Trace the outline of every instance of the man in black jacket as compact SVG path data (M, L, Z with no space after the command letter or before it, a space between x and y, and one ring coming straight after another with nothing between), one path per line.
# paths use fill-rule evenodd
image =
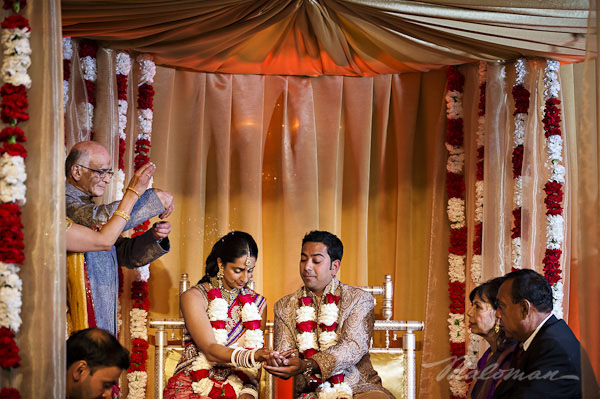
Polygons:
M515 339L521 343L513 355L512 368L495 390L494 398L529 399L542 398L546 399L557 398L582 398L581 385L580 343L566 323L552 315L553 304L551 287L544 277L532 270L522 269L508 274L498 293L498 305L497 316L507 336Z

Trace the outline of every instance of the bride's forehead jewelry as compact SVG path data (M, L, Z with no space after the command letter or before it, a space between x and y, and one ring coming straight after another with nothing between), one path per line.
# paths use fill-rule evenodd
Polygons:
M245 265L248 267L252 266L251 265L251 261L250 257L251 257L249 246L247 246L247 257L246 255Z

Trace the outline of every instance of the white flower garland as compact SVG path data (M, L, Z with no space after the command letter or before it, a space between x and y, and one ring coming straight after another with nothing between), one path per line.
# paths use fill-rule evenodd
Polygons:
M63 59L67 61L69 66L73 56L73 48L72 41L70 37L66 37L62 39ZM63 110L66 114L66 108L69 98L69 80L64 78L63 83ZM68 71L67 76L71 75Z
M563 141L560 134L554 134L547 137L545 141L546 155L546 160L545 164L550 174L548 181L562 184L564 187L566 170L562 164ZM546 215L546 248L553 250L561 250L564 239L564 228L565 222L562 215ZM545 68L544 87L544 96L546 101L555 98L559 98L560 88L559 74L560 66L560 62L553 60L548 60ZM560 280L552 285L553 295L553 314L560 319L563 317L563 283Z
M0 201L4 203L20 201L21 205L26 202L26 188L25 183L27 176L25 169L25 165L23 157L19 156L12 156L5 152L0 158Z
M126 135L125 131L127 126L127 122L128 100L118 99L118 125L119 139L125 142L126 140ZM116 56L116 75L120 75L126 78L129 76L131 69L131 59L128 53L124 52L119 52ZM116 175L117 179L116 186L117 200L121 200L123 196L123 192L125 180L125 174L123 169L118 168Z
M296 323L310 322L314 325L321 324L331 328L339 320L339 307L337 303L322 303L319 314L317 319L316 311L312 304L312 298L307 297L305 292L303 298L310 299L310 305L303 304L296 309ZM311 331L299 331L296 336L299 353L309 350L323 351L337 344L338 340L337 328L332 331L327 331L323 328L317 339L314 329ZM332 384L328 381L324 381L317 389L317 395L321 399L352 398L352 389L349 383L343 382ZM329 294L334 295L336 286L335 280L331 283ZM327 298L327 293L324 291L322 299Z
M20 313L22 305L22 282L18 276L19 267L13 264L6 264L0 261L0 327L4 327L9 329L16 333L18 333L22 321L20 317Z
M13 29L3 29L1 37L3 48L3 52L4 56L0 72L4 82L15 86L24 85L28 90L31 86L31 79L27 72L31 64L31 58L30 56L32 52L29 40L30 36L30 32L29 28L15 28Z
M514 129L513 130L513 149L521 145L524 145L525 134L528 115L527 113L518 113L513 116ZM521 242L521 236L512 238L511 265L513 269L522 269ZM520 209L522 206L522 176L520 175L513 179L513 210ZM521 58L516 61L515 66L516 76L514 86L523 85L527 76L527 63L525 59Z
M94 109L94 105L91 104L88 98L88 102L80 104L78 108L79 120L85 130L89 132L93 130ZM83 79L95 83L97 78L97 61L95 57L87 56L80 58L80 60L83 75Z
M147 384L147 373L142 371L135 371L127 373L129 392L127 398L134 399L145 399L145 392Z

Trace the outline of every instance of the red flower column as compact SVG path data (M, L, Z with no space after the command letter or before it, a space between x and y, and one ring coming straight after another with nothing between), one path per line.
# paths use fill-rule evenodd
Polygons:
M19 277L20 266L24 263L24 247L20 208L26 201L26 181L25 160L27 153L22 143L26 141L25 134L19 124L29 119L28 108L27 90L32 85L27 70L31 63L31 48L29 43L30 29L28 20L22 17L19 13L26 5L26 1L16 1L4 0L3 8L13 12L1 22L2 34L2 50L4 54L3 63L0 73L4 83L0 89L1 100L0 107L0 118L5 126L0 131L0 283L3 292L0 298L0 367L13 374L20 366L19 348L15 339L21 325L22 282ZM14 387L1 387L0 398L17 399L21 397L20 392Z
M464 315L465 311L465 264L467 249L467 232L465 207L464 152L463 114L462 103L464 76L454 67L448 67L447 73L446 98L447 106L446 147L449 153L447 164L446 186L448 201L447 213L450 223L450 242L448 259L449 265L449 297L450 301L448 322L449 328L450 354L453 360L453 372L449 379L450 390L452 399L466 397L468 386L462 375L462 370L465 353L465 346L466 332Z

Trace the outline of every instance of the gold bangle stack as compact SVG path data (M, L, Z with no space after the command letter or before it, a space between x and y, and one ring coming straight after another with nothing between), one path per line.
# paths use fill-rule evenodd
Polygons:
M118 210L115 210L113 214L119 216L124 219L128 222L130 219L130 215L125 212L121 210L117 209Z
M131 191L137 195L139 199L141 197L140 193L138 191L131 187L127 187L126 191Z

